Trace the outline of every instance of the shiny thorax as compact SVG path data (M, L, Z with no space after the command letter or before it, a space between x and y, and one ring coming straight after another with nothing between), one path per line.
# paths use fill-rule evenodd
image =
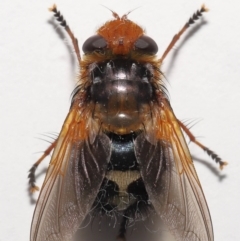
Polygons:
M143 65L131 60L119 59L111 60L98 64L94 64L93 70L91 72L91 78L92 84L89 89L90 99L94 102L95 106L93 114L93 118L101 123L103 129L120 134L126 134L142 128L141 126L145 119L149 119L149 115L151 114L151 103L154 99L154 93L151 81L153 75L152 70L152 66L148 64Z

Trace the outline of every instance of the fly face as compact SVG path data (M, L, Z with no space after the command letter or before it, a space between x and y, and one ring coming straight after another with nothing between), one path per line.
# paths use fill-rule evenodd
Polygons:
M74 92L71 107L58 138L54 141L30 170L29 181L32 191L39 190L35 184L35 170L41 161L54 150L44 183L35 210L31 230L31 241L53 241L57 240L66 241L71 240L78 229L82 225L87 216L121 216L120 227L116 235L119 240L126 240L128 227L137 221L144 221L150 213L157 216L176 240L207 241L214 241L211 219L205 198L186 143L182 132L184 131L193 142L201 148L222 167L227 164L211 150L199 142L185 125L176 118L170 105L163 82L163 76L160 69L162 62L180 37L207 9L203 5L174 37L160 59L156 55L158 48L154 40L145 35L142 28L128 19L126 15L120 17L113 11L114 19L101 26L95 35L86 40L83 46L84 54L81 58L77 40L55 5L50 9L71 38L81 70L78 81L79 85ZM94 234L94 238L98 239L98 233Z

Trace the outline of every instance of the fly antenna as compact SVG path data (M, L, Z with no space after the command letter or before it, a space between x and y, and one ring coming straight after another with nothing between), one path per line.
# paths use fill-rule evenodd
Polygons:
M196 20L198 20L201 16L202 18L202 13L209 11L208 8L206 8L204 4L201 7L201 9L196 11L188 21L176 35L175 35L165 51L159 61L160 61L161 64L165 58L168 54L175 44L179 39L184 32L188 29L190 25L194 24Z
M114 18L119 20L120 18L118 14L109 8L104 5L100 4L101 6L109 10L112 14Z
M138 7L137 7L129 11L120 18L122 19L127 19L128 15L137 9L141 7L140 6Z
M80 66L81 59L80 52L78 44L78 40L75 37L73 33L67 23L63 16L64 15L61 15L60 11L57 10L57 7L55 3L49 10L50 11L54 12L54 16L59 23L60 21L60 25L63 26L70 37L71 38L74 49L77 56L77 58Z

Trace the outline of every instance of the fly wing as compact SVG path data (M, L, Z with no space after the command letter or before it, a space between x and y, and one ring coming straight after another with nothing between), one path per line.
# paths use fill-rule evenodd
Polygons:
M160 111L154 116L156 123L152 126L157 126L154 133L156 141L151 143L149 142L148 133L143 133L135 139L135 150L137 159L140 164L140 172L146 188L150 201L159 215L170 231L175 237L177 241L214 241L211 219L207 204L198 178L189 152L188 148L177 120L167 102L165 103Z
M110 139L104 134L95 136L94 143L90 144L86 135L86 120L78 121L78 111L72 110L66 120L59 136L57 142L47 173L35 210L31 230L31 241L67 241L71 240L73 235L79 227L83 220L90 210L103 180L105 173L107 164L110 158Z

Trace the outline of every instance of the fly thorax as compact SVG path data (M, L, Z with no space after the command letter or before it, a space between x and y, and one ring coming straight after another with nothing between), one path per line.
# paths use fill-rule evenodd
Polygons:
M119 134L127 134L133 130L140 129L145 119L149 119L151 112L150 104L153 98L153 89L151 83L152 71L149 65L140 64L130 60L122 59L118 59L96 64L95 62L91 72L91 78L92 84L90 88L90 96L95 105L94 109L93 118L100 122L103 129Z

